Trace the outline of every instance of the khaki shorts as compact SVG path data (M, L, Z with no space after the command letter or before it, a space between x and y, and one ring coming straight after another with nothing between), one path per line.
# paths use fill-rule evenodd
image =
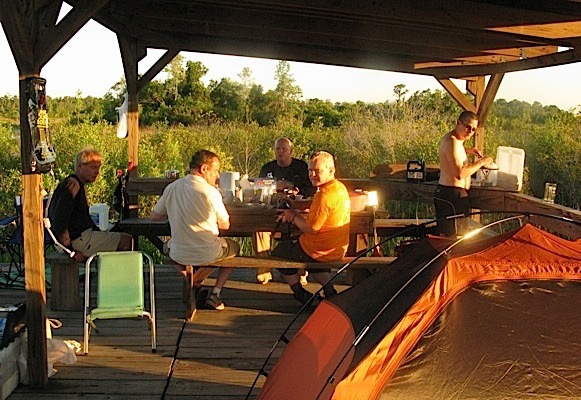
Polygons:
M117 249L121 236L120 232L115 232L93 231L92 229L88 229L82 232L80 237L72 241L71 243L74 250L82 253L86 258L99 252L112 251L118 250Z

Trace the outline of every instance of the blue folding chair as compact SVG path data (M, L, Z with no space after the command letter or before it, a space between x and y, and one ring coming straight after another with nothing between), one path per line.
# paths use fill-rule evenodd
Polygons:
M148 317L151 333L151 340L152 352L156 352L156 321L154 275L154 264L152 259L148 254L138 251L125 251L121 252L101 252L92 256L86 261L85 284L84 331L84 354L88 354L89 346L90 328L96 329L94 321L98 319L118 319L142 317ZM97 276L96 308L90 309L90 303L91 288L90 281L90 265L96 260ZM149 265L149 287L150 307L149 311L145 311L144 263L146 259Z

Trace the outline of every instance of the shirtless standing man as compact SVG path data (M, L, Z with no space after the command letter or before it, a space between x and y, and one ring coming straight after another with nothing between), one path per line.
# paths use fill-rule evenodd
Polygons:
M472 174L493 161L491 157L487 156L483 157L476 148L464 149L464 142L472 137L478 126L478 118L476 114L465 110L460 115L453 130L442 137L439 146L440 172L439 184L434 193L434 203L438 219L453 215L466 214L470 212L469 192ZM463 233L462 227L456 230L455 220L438 221L438 232L447 236L452 236ZM473 154L481 158L471 164L468 160L467 154Z

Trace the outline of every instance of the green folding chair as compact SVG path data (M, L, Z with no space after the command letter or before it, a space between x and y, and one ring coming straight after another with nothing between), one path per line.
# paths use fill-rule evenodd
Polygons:
M85 284L84 331L84 354L88 354L90 330L92 328L98 332L94 321L98 319L118 319L142 317L148 317L151 333L152 352L156 352L156 324L155 301L154 272L154 264L152 259L148 254L138 251L122 251L117 252L101 252L92 256L86 261ZM96 308L90 309L90 268L93 261L96 261L97 275L97 283ZM145 310L144 267L144 258L149 263L149 270L150 308L149 312Z

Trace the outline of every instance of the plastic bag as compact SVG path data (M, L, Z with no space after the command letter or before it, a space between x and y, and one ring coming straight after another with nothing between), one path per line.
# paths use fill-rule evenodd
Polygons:
M53 376L57 371L54 367L54 363L60 363L66 365L72 365L77 362L76 353L81 348L80 343L73 340L66 341L52 338L52 328L58 329L62 326L62 322L54 319L47 319L46 325L47 329L47 354L48 376L49 377Z
M47 338L47 355L48 373L48 377L53 376L57 371L54 367L54 363L60 363L66 365L72 365L76 363L77 359L75 351L75 348L80 349L80 343L73 341L65 341L57 339Z

